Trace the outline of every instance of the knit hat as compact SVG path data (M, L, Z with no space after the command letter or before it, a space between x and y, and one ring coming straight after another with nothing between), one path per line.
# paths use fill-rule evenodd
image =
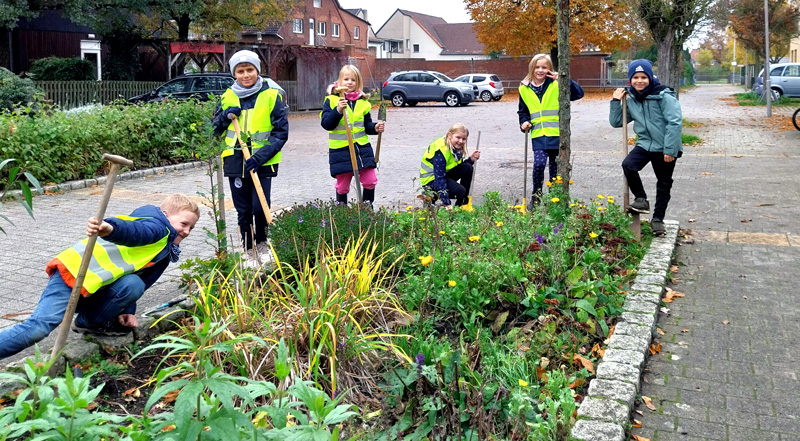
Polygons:
M645 73L648 77L652 85L654 83L654 79L652 63L646 59L638 59L631 62L628 67L628 78L629 83L635 73Z
M248 63L254 66L259 74L261 73L261 61L259 57L255 52L248 50L240 50L231 57L229 62L230 70L232 75L237 65L244 63Z

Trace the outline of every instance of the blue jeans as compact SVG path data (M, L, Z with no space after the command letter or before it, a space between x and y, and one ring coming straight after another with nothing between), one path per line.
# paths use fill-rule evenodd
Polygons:
M64 281L57 270L51 277L33 314L24 322L0 331L0 359L13 355L45 338L60 325L67 308L72 289ZM100 289L89 297L81 297L76 308L77 315L75 322L78 326L92 328L116 319L122 313L135 314L137 300L141 297L145 289L144 283L138 275L128 274L120 278L113 283Z

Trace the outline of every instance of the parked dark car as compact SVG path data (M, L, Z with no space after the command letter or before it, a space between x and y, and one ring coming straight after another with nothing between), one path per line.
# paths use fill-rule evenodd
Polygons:
M203 101L207 101L210 93L220 97L233 83L235 79L228 73L218 72L220 73L203 73L182 75L165 83L148 93L129 98L130 103L159 102L168 97L172 99L185 99L194 98ZM262 75L271 88L276 88L286 104L286 94L283 88L270 78Z
M445 75L438 72L425 70L412 70L392 73L383 85L381 98L391 100L393 106L400 107L406 104L414 106L421 101L434 101L445 102L447 106L465 106L470 102L478 97L478 87L470 84L454 81Z

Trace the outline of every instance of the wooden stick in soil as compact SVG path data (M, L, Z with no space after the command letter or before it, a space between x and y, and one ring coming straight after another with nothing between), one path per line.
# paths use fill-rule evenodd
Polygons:
M272 224L273 220L269 206L266 200L260 180L255 170L251 170L250 175L257 193L257 195L265 215L268 224ZM237 138L241 148L244 159L246 161L250 159L251 155L246 143L242 140L239 126L237 118L234 116L232 121Z

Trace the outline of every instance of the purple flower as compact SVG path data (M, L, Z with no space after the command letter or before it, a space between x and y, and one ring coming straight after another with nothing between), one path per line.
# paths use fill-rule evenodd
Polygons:
M534 236L534 237L540 245L545 243L545 238L541 235L537 233Z
M564 227L564 223L562 222L557 226L553 228L553 234L555 235L562 231Z
M317 205L318 204L313 203L312 202L312 207L316 208L317 209L321 208Z
M337 390L333 392L333 394L332 398L335 399L336 399L339 394L339 391Z
M323 219L322 218L321 224L321 228L325 228L326 227L328 223Z
M304 220L304 218L302 216L298 219L298 223L302 223Z
M425 359L424 354L422 354L421 352L417 354L415 358L415 361L419 369L424 363Z

